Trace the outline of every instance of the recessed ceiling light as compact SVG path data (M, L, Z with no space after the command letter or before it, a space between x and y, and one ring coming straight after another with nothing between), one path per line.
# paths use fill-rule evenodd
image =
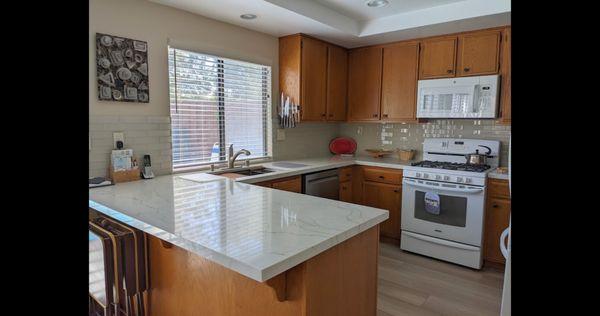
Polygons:
M256 18L257 16L253 14L244 14L240 15L240 18L247 20L251 20Z
M382 7L387 5L390 3L386 0L371 0L366 2L367 6L372 7L378 8L376 7Z

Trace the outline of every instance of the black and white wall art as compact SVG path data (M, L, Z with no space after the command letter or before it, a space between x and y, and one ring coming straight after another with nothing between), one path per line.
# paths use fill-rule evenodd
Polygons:
M96 33L96 51L97 67L98 99L108 101L134 102L149 103L148 59L148 47L147 42L111 35Z

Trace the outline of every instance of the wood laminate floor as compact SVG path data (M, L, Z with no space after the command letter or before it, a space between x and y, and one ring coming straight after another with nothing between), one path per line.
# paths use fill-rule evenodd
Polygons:
M380 243L379 267L378 276L378 316L419 315L500 315L500 309L504 272L494 268L485 268L480 271L403 251L398 247L390 244Z

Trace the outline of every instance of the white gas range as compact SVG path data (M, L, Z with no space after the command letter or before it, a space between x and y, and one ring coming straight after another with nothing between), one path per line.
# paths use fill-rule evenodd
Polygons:
M482 243L487 173L498 167L500 142L487 140L440 138L427 138L423 144L423 161L404 168L401 219L401 249L475 268L480 270L482 263ZM488 156L486 165L466 165L466 154L475 153L476 149Z

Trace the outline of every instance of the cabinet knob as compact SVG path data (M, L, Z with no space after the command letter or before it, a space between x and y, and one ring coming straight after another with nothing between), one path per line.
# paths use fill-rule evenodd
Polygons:
M384 179L384 176L379 176L380 179Z
M465 68L464 69L465 72L469 72L470 70L471 69L467 67Z
M494 208L498 208L499 206L497 204L493 204L492 207Z
M388 116L388 114L383 114L383 117L387 118Z
M327 115L324 113L320 115L323 117L325 117Z
M394 190L395 193L399 193L399 190L395 189L397 190Z
M373 117L378 117L378 114L373 114Z
M448 75L449 74L453 73L453 70L449 69L450 70L447 70Z

